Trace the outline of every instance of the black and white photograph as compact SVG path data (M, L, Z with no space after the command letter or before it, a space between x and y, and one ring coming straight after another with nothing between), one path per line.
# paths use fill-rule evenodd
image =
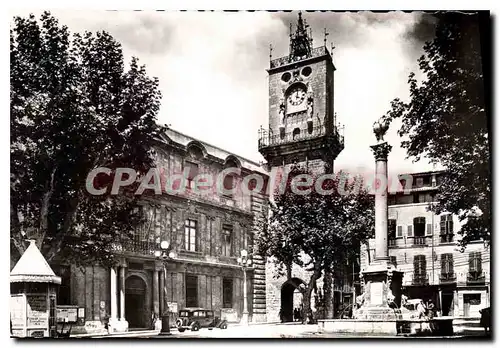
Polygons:
M10 255L10 338L17 339L142 339L272 338L277 339L461 339L492 340L491 316L492 192L492 128L493 52L492 13L488 10L351 10L297 10L142 10L138 10L37 8L10 9L10 132Z

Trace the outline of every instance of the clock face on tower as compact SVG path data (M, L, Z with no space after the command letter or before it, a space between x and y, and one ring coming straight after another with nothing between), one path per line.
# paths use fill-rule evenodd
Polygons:
M294 86L289 92L287 99L288 103L293 106L298 106L303 103L306 97L306 93L305 89L301 86Z

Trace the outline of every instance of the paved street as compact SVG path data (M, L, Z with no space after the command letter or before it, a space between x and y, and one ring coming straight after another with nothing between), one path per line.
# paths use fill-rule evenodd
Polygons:
M209 330L205 328L197 332L186 331L181 333L176 330L172 330L172 335L168 336L141 336L144 338L409 338L404 336L390 336L355 334L322 334L317 332L317 325L287 324L264 324L262 325L256 325L242 326L238 325L230 326L225 330L217 329ZM454 338L473 337L477 338L484 337L483 330L471 330L456 335L452 337L442 337L445 338Z

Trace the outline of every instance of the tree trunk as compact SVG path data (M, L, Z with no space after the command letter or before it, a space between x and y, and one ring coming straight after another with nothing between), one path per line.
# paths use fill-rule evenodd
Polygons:
M309 282L306 289L303 294L303 303L304 315L304 319L307 323L311 323L314 319L312 314L311 303L311 298L312 292L315 286L316 282L320 275L320 272L318 268L315 268L315 269L311 275Z
M54 192L54 180L55 176L56 168L54 168L51 173L50 180L47 184L47 190L43 196L41 201L40 216L40 222L38 232L35 239L37 248L42 251L43 244L48 227L48 217L49 213L50 201Z
M333 319L334 315L333 308L333 292L332 290L333 276L331 271L327 270L326 272L325 270L324 281L324 291L325 311L325 315L327 319Z
M71 201L70 208L68 212L66 213L61 233L56 234L55 239L45 256L47 261L47 262L51 262L57 255L61 250L63 246L64 239L69 233L74 222L74 218L78 209L79 204L80 200L79 199L79 194L77 197Z

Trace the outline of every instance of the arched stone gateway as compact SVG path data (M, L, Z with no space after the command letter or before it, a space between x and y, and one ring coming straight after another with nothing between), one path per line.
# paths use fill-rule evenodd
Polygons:
M294 320L294 308L300 308L302 301L302 294L299 288L301 285L305 284L301 279L297 278L292 278L283 283L281 290L281 308L282 318L281 318L283 322L290 322Z
M147 322L148 311L149 307L147 301L146 303L147 287L145 281L140 277L136 275L130 275L125 282L125 295L126 317L130 328L145 328L149 326Z

